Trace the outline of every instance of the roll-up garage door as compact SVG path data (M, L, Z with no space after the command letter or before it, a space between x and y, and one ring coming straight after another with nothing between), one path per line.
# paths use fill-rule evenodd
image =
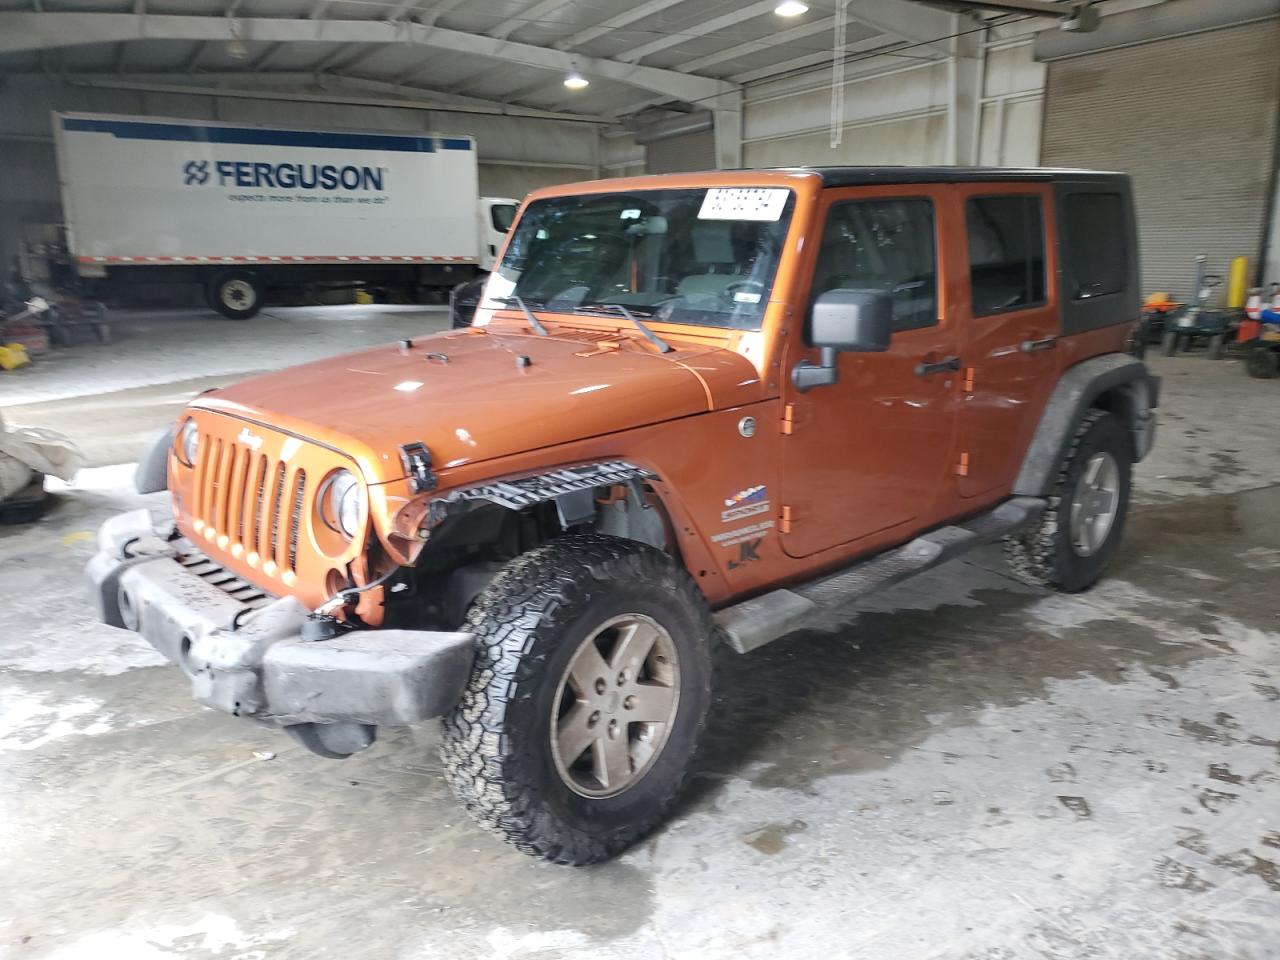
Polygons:
M1057 60L1049 63L1041 163L1048 166L1119 170L1132 174L1138 215L1144 292L1165 291L1184 297L1191 293L1195 256L1207 255L1209 272L1226 274L1231 257L1247 255L1254 270L1263 247L1275 160L1277 104L1280 93L1280 20L1271 19Z
M647 171L652 174L712 170L716 168L714 130L706 129L650 141L647 145Z

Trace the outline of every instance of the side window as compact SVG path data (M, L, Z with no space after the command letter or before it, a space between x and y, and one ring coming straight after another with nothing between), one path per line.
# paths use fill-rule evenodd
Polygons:
M490 217L493 227L496 231L504 233L508 231L514 221L518 206L513 204L496 204L490 208Z
M973 316L982 316L1044 304L1046 295L1043 217L1041 199L1036 196L1001 195L968 199L966 208Z
M1071 299L1082 300L1120 292L1125 289L1128 275L1127 232L1123 201L1118 193L1071 193L1065 198L1064 239L1067 252L1066 289Z
M839 201L830 208L824 229L812 286L812 297L833 289L877 289L889 294L894 302L894 331L935 325L938 317L936 283L935 233L932 201L925 199Z

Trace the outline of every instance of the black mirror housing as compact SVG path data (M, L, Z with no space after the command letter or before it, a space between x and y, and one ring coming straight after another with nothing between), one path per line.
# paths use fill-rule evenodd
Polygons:
M817 386L833 384L837 378L836 357L839 352L883 352L889 348L892 333L893 301L885 291L873 289L842 289L826 291L815 300L812 310L810 329L810 342L821 350L821 364L816 366L807 361L801 361L792 371L793 384L802 392Z
M811 343L818 348L829 347L839 351L868 352L883 352L889 348L892 330L893 304L891 297L883 291L874 289L834 289L821 294L812 307Z

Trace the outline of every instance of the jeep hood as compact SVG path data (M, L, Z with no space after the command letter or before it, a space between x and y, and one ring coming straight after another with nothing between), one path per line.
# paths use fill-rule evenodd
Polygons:
M198 397L191 405L295 434L352 455L372 483L402 478L399 445L419 441L426 443L439 470L677 418L760 399L760 384L755 367L737 353L703 344L679 344L664 355L626 335L605 338L621 346L603 346L598 331L542 337L476 328L415 339L409 349L393 343L256 377Z

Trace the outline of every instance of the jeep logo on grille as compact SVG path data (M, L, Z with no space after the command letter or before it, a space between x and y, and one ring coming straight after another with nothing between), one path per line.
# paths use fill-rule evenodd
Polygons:
M248 447L256 453L263 444L263 439L259 436L253 434L246 428L242 428L241 432L237 436L237 441Z

